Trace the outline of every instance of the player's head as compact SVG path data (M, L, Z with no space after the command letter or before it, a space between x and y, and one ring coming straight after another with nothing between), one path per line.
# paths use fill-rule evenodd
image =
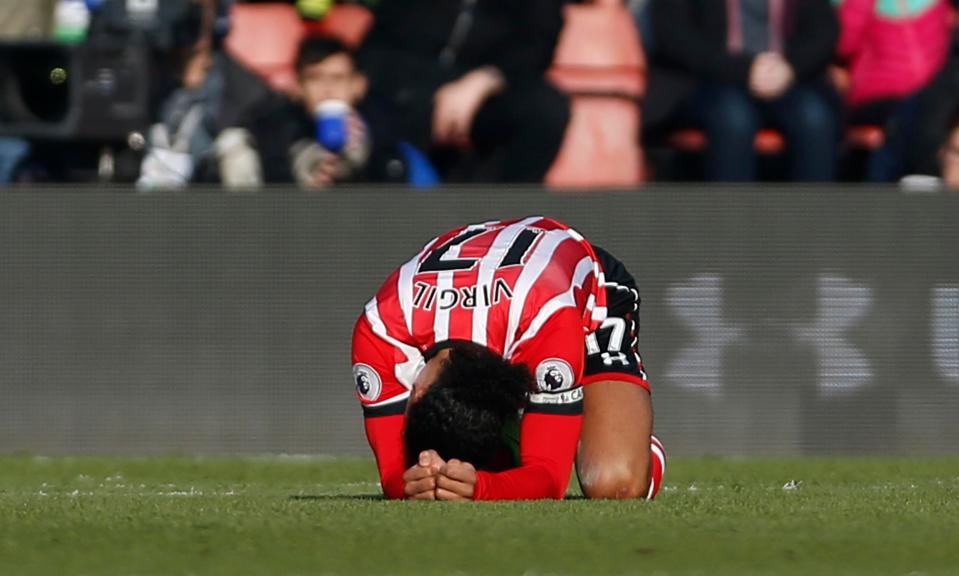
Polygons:
M366 78L356 65L353 55L347 47L337 39L326 37L308 37L301 43L296 61L296 68L305 106L311 113L321 101L333 99L344 101L355 106L365 95L367 84Z
M407 407L405 434L407 462L414 463L422 450L436 450L444 460L455 458L474 464L478 468L483 466L503 447L502 432L505 424L517 416L518 411L525 405L527 395L533 384L533 377L525 366L511 364L486 347L465 341L447 342L444 350L428 360L427 367L418 379Z

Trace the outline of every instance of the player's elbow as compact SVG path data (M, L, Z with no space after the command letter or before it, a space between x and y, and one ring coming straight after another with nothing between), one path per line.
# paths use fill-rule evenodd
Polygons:
M590 474L584 474L585 478L581 478L581 486L586 497L592 499L630 499L645 498L649 487L649 474L625 469L615 470L609 470L595 471Z

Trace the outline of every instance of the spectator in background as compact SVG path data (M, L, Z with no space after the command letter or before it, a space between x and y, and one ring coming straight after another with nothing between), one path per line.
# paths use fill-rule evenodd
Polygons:
M951 20L951 11L947 0L915 0L911 1L875 0L837 0L841 31L838 49L839 57L849 63L849 82L846 98L850 111L850 123L883 125L886 138L885 145L871 155L867 168L866 179L874 182L895 181L903 174L907 143L919 109L919 93L934 77L948 57Z
M170 34L175 42L167 57L176 74L176 87L164 100L159 113L159 122L150 128L148 152L142 163L138 184L142 189L180 187L192 182L219 182L229 187L259 186L263 181L261 166L248 132L242 127L255 110L266 105L275 97L263 81L236 62L223 49L214 25L218 0L162 0L161 11L170 21Z
M562 143L570 112L567 98L545 80L544 73L550 65L562 25L562 0L479 0L462 2L454 0L380 0L374 13L375 20L360 52L360 61L370 80L372 94L386 111L380 115L394 125L388 130L422 150L427 150L446 179L456 179L456 170L471 150L484 162L479 174L470 174L470 179L518 182L540 182L550 167Z
M704 129L707 137L706 170L708 179L720 181L754 181L757 176L757 161L753 146L756 133L766 125L781 130L786 140L790 179L798 181L831 181L836 176L839 122L835 94L824 77L834 54L838 33L836 17L828 0L653 0L652 13L657 62L667 67L686 73L691 79L676 97L679 121Z
M250 129L261 157L266 181L272 183L295 183L304 188L325 188L337 183L362 182L403 181L407 171L402 151L390 134L379 132L371 134L367 113L367 78L356 66L351 52L338 39L317 37L307 38L301 43L296 62L296 69L302 95L301 101L284 100L277 105L262 109L250 122ZM318 132L318 114L323 107L331 103L345 105L345 139L333 138L334 143ZM384 122L372 122L378 128Z

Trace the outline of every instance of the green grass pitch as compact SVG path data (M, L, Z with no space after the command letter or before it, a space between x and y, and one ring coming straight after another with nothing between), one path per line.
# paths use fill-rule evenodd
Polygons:
M0 573L4 575L109 575L506 574L525 575L572 574L740 575L745 574L887 574L906 575L959 574L959 459L787 459L779 460L675 459L670 462L665 490L655 502L596 502L575 497L559 502L457 503L386 502L379 499L374 466L369 460L273 458L231 459L163 458L115 459L0 457Z

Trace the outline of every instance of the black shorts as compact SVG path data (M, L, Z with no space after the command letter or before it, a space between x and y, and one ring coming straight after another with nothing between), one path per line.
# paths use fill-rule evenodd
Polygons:
M583 384L587 385L593 382L605 380L628 381L649 390L650 388L638 348L639 318L640 297L635 280L622 263L605 250L594 245L595 252L604 269L607 303L607 318L599 329L586 337L586 348Z

